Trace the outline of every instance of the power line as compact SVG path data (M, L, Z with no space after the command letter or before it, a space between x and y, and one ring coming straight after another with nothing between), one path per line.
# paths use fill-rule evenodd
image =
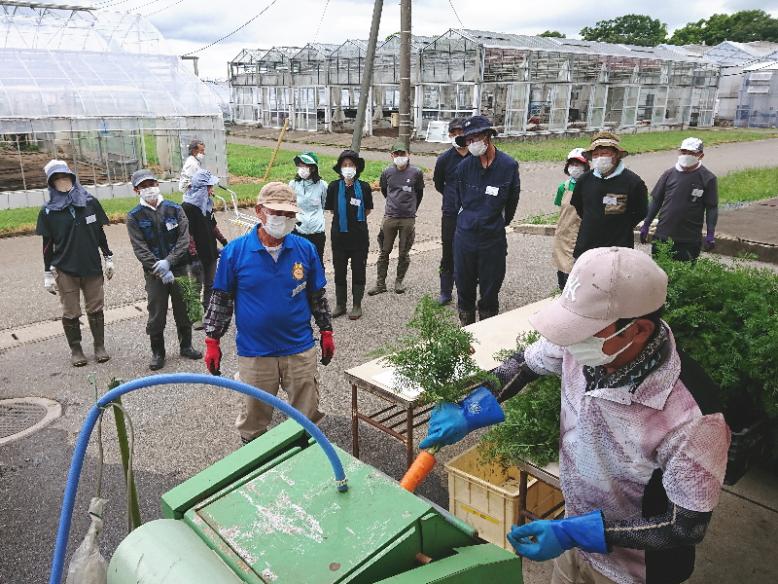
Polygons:
M465 28L463 23L458 14L454 6L453 1L454 0L448 0L448 2L456 18L460 25L461 29Z
M326 0L320 19L313 38L313 43L315 44L317 42L321 27L326 14L327 10L330 0Z
M205 46L185 54L181 56L189 56L203 51L227 39L247 26L266 12L270 8L278 2L278 0L272 0L267 6L247 21L232 31L209 44Z
M149 13L144 14L143 16L147 18L157 14L175 6L183 2L185 0L176 0L176 1L163 7L153 11Z
M98 10L100 10L120 5L130 1L131 0L107 0L95 8Z
M151 0L149 1L144 3L137 6L131 7L126 9L128 13L129 12L133 12L134 13L141 9L161 1L163 0Z

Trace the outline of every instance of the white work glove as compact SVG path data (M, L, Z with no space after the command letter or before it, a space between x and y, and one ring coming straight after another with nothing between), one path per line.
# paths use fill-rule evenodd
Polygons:
M109 280L114 276L115 270L113 262L113 256L104 256L105 263L105 267L104 272L105 277Z
M58 293L58 290L53 271L44 271L44 287L50 294L55 295Z
M175 278L171 270L166 271L161 277L161 279L162 283L167 285L173 283Z
M169 260L163 259L158 261L153 265L152 269L152 273L157 276L161 278L165 275L166 272L170 271L170 265Z

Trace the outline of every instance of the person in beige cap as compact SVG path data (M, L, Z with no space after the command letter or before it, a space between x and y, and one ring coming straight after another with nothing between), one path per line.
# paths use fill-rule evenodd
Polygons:
M590 146L584 153L591 161L592 172L583 175L576 183L570 202L582 219L572 257L577 258L587 250L599 247L618 246L633 248L634 244L634 228L645 216L648 208L647 187L643 180L635 173L625 167L623 159L628 155L627 151L620 145L619 138L611 132L601 132L596 134Z
M303 237L292 233L297 223L297 198L293 189L280 182L270 182L260 190L255 210L261 224L243 236L230 242L221 253L209 306L205 316L206 348L205 363L211 374L220 375L222 354L220 340L228 329L234 311L239 374L242 381L276 395L280 385L287 392L291 404L315 423L324 416L319 410L319 379L315 344L311 323L312 316L319 329L323 365L329 364L335 352L330 312L326 296L324 271L315 245ZM236 426L244 444L264 433L271 420L273 408L264 403L246 396L243 410L237 419Z
M700 544L717 503L726 469L730 432L719 407L715 405L715 385L699 366L677 348L670 328L660 317L666 299L667 276L646 253L620 247L587 250L575 264L562 294L529 320L543 338L508 359L493 372L500 383L488 388L493 402L502 402L520 392L525 385L542 375L560 375L562 384L559 470L567 517L560 520L540 520L512 528L507 536L519 555L538 561L554 559L553 583L677 584L689 578L694 568L695 545ZM476 409L448 403L434 409L425 446L452 444L480 425L471 423L495 405L482 397Z
M715 232L718 216L718 203L717 178L712 172L702 165L703 151L703 141L698 138L690 137L684 139L679 149L677 161L674 167L664 172L657 182L651 194L651 203L640 233L641 242L646 243L651 223L658 213L659 219L655 236L656 240L662 242L672 241L672 255L674 259L682 261L695 261L703 248L702 230L704 216L706 227L704 246L707 251L715 246ZM654 244L652 253L656 254L658 248Z

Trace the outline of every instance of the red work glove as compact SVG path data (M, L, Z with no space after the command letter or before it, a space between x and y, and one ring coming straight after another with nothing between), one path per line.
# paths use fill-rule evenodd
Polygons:
M220 365L222 357L222 352L220 348L220 343L219 339L208 337L205 338L206 350L204 358L205 363L208 370L212 375L221 376Z
M332 330L321 331L321 337L320 341L322 354L321 364L327 366L335 355L335 347Z

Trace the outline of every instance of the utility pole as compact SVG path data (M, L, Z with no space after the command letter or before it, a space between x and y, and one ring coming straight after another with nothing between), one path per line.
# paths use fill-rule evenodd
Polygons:
M411 114L410 110L411 102L411 20L411 0L401 0L400 7L401 28L400 33L400 83L399 90L400 94L399 113L399 141L410 147L411 125Z
M375 53L382 10L383 4L383 0L375 0L374 4L372 21L365 62L362 75L359 100L355 125L352 137L351 149L359 153L364 126L366 110L371 87Z

